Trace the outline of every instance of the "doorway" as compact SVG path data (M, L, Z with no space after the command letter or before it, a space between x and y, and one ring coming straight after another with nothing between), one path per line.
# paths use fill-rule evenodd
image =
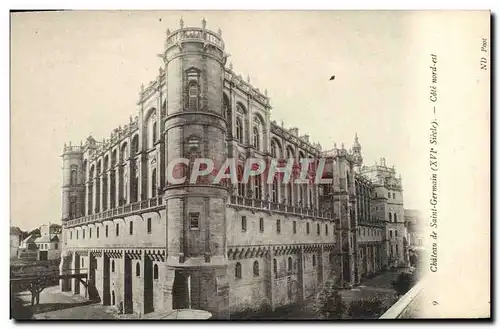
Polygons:
M175 275L172 293L172 297L173 309L186 309L190 308L189 284L188 279L189 281L189 275L185 272L181 270L175 270Z

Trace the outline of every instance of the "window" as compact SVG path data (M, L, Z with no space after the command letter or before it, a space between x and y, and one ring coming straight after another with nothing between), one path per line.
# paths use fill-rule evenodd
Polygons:
M278 276L278 269L277 260L275 259L273 259L273 263L274 277L277 278Z
M107 239L108 235L108 225L106 225L105 230L105 236Z
M394 222L397 222L397 215L395 212L394 217Z
M77 212L77 198L76 196L72 196L71 198L70 196L70 218L74 218L78 217Z
M84 267L84 258L82 258L81 261L81 267Z
M156 175L156 169L155 167L152 171L151 186L151 194L153 198L156 197L157 192L157 188L156 181L157 180Z
M316 265L316 256L314 253L312 256L312 266L315 267Z
M147 233L150 234L151 234L151 218L148 218L147 221Z
M396 250L396 254L399 255L398 245L395 246Z
M79 168L75 165L73 165L71 166L70 181L70 185L73 186L77 185L77 168Z
M254 127L253 132L253 145L255 149L259 150L260 148L260 135L258 127Z
M140 264L138 263L136 263L136 276L139 277L140 275Z
M330 264L333 264L334 262L334 256L333 252L330 252L329 255L329 260ZM361 248L361 252L363 251Z
M272 186L272 202L277 203L278 203L278 184L276 180L274 180Z
M393 199L395 199L395 193L392 194Z
M246 216L242 216L241 219L241 228L243 232L246 232L247 228L247 221Z
M90 226L89 231L89 239L93 238L92 237L92 229Z
M82 232L82 239L85 239L85 231L87 230L83 229Z
M318 222L317 227L317 235L320 235L320 225Z
M132 235L133 235L133 223L131 220L129 223L129 234Z
M239 279L241 279L242 275L241 263L237 262L235 266L235 277Z
M189 97L188 106L189 110L198 110L198 87L197 83L193 82L189 85L189 92L188 90Z
M392 213L389 213L389 222L392 222Z
M115 271L115 264L113 259L111 262L111 269L114 274Z
M155 121L152 126L152 135L153 143L155 143L156 142L158 138L157 133L157 122Z
M115 228L116 226L116 236L119 236L119 225L117 222Z
M96 237L99 238L99 227L97 227L96 230Z
M310 224L308 223L306 223L306 233L309 234L310 232Z
M391 198L391 194L392 193L388 192L388 198Z
M72 231L70 231L70 239L72 239Z
M293 234L296 234L296 221L293 221Z
M325 235L328 235L328 224L325 224Z
M253 266L253 272L254 276L259 276L259 263L258 261L254 261Z
M79 232L77 229L76 234L76 238L78 241L79 236Z
M259 174L258 176L254 176L253 180L254 182L254 198L257 199L262 199L262 190L261 181L261 177Z
M115 293L116 292L112 291L112 305L115 305Z
M54 247L57 251L58 247L58 243L55 243L54 246Z
M265 219L261 218L259 220L259 226L260 232L264 232L264 220Z
M280 234L281 230L281 224L280 219L277 219L276 224L276 229L278 234Z
M288 257L288 273L292 273L293 267L293 262L291 257Z
M190 213L190 228L193 229L199 229L199 213Z
M398 231L396 230L393 232L395 233L395 237L399 236L398 235Z
M273 141L271 141L271 155L273 158L277 158L277 147L275 142Z
M156 263L153 268L153 279L157 280L159 276L158 270L158 266Z
M243 143L243 128L241 119L238 117L236 120L236 137L239 143Z
M390 238L392 238L393 234L391 229L389 232L390 234Z

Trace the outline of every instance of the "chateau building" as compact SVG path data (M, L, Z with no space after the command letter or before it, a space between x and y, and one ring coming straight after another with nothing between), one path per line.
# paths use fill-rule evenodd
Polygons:
M362 276L379 271L387 267L404 265L403 222L403 200L401 179L395 177L395 170L386 166L384 161L373 167L362 167L361 146L356 135L351 151L342 147L325 151L296 128L287 129L270 119L271 104L266 91L262 92L243 79L228 64L222 33L209 31L204 20L201 28L185 27L181 19L180 28L172 32L168 30L162 55L164 63L155 80L142 87L137 105L137 116L111 132L109 138L98 141L91 137L79 145L65 145L63 155L63 188L61 273L86 271L95 291L87 291L77 279L61 279L61 290L82 294L97 294L103 304L114 305L126 313L146 313L155 311L188 308L207 310L221 316L250 309L273 308L300 301L312 295L328 280L339 280L346 286L358 284ZM281 184L276 181L270 184L259 174L247 183L213 184L203 181L181 184L167 183L167 165L178 158L207 158L221 164L228 158L238 159L240 169L247 158L282 159L327 158L323 178L332 179L332 184ZM182 173L188 173L193 167L187 167Z

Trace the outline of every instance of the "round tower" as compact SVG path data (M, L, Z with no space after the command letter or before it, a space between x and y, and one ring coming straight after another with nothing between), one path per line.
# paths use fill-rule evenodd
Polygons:
M180 28L172 32L167 30L163 58L165 66L166 92L166 110L164 134L166 149L166 165L179 159L190 159L190 164L182 170L187 182L180 184L167 183L164 194L167 213L167 281L172 290L172 308L193 308L206 310L222 314L228 305L226 243L226 225L225 214L228 192L226 187L199 180L194 184L189 182L194 158L206 158L212 160L216 165L226 161L227 153L225 142L227 129L222 105L224 73L224 66L227 58L220 30L216 33L206 29L206 20L202 20L201 27L185 27L181 18Z

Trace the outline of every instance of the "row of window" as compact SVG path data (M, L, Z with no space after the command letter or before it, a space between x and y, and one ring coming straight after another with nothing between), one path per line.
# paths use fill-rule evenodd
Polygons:
M148 218L146 222L147 222L147 234L151 234L152 230L151 223L151 218ZM129 223L129 235L133 235L134 228L133 223L131 220ZM115 223L115 233L117 237L119 236L120 228L120 227L119 223ZM105 225L105 235L106 239L109 235L109 232L108 225ZM84 228L80 231L82 231L82 239L86 239L86 229ZM99 238L100 228L96 226L96 238ZM92 237L92 227L90 227L88 231L89 233L89 237L87 238L91 239ZM76 230L76 238L78 241L79 237L79 230ZM70 231L70 239L74 238L73 237L73 231Z
M397 222L397 213L392 214L390 211L388 215L389 219L389 222L393 222L394 219L394 222Z
M159 276L159 271L158 266L159 265L155 264L153 266L153 279L157 280ZM141 271L140 264L138 263L136 263L135 275L138 277L140 276ZM114 273L115 271L115 264L114 260L111 260L111 272ZM84 264L84 258L82 258L81 261L81 265L83 268Z
M246 232L247 230L247 217L242 215L241 220L241 228L242 232ZM260 232L264 232L264 218L260 217L262 218L259 218L259 230ZM281 232L281 220L277 218L276 223L276 231L279 235ZM296 221L292 221L292 228L293 234L297 234L297 225ZM310 223L306 221L306 233L310 235ZM321 235L321 228L319 223L318 222L316 228L317 235ZM328 224L325 224L325 235L328 235Z
M389 230L390 239L391 238L393 237L393 231L391 230ZM394 230L394 232L395 237L398 237L398 231L396 230Z
M48 250L49 248L49 244L40 244L38 245L40 250ZM58 247L58 243L55 243L54 245L54 249L56 249L57 251Z
M392 191L392 199L395 199L396 198L396 194L393 192ZM391 192L388 192L388 199L390 199L391 197Z
M369 236L382 236L382 231L378 229L370 228L364 228L363 226L362 231L362 235L364 236L368 235ZM361 228L358 228L358 230L361 230Z

